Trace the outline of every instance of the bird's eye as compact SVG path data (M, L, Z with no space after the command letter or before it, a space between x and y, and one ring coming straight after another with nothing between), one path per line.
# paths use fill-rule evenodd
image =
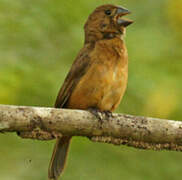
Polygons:
M105 13L107 15L111 15L111 10L106 10Z

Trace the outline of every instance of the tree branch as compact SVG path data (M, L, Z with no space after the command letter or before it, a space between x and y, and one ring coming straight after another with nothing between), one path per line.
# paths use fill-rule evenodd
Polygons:
M81 136L86 136L91 140L95 142L102 142L111 143L117 145L126 145L138 148L159 150L166 149L171 150L182 151L182 122L180 121L169 120L154 118L121 114L114 114L109 117L103 113L98 114L99 118L87 111L80 110L60 109L50 108L34 107L14 106L4 105L0 105L0 132L18 132L18 136L19 135L24 138L30 138L42 140L48 140L53 139L56 137L61 137L62 135Z

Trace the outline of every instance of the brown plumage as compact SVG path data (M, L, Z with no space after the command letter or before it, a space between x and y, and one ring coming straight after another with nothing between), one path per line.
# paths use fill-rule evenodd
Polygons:
M59 92L55 105L56 108L84 109L95 108L101 111L109 111L111 112L115 110L119 104L124 94L127 85L128 71L128 57L126 48L123 39L126 27L133 22L130 20L123 19L122 16L129 14L129 11L121 7L110 5L104 5L95 9L95 10L89 17L84 27L85 33L85 40L84 47L80 51L73 64ZM49 179L57 180L59 176L63 171L71 138L65 136L57 140L53 153L49 168Z

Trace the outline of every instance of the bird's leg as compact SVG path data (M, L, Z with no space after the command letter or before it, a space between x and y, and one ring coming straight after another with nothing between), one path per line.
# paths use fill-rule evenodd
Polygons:
M112 118L113 116L112 112L108 110L104 111L103 112L107 118Z
M112 112L108 110L102 111L101 112L98 108L92 107L91 107L87 110L90 112L98 119L101 124L104 123L103 119L108 119L113 117L113 116Z
M88 111L92 113L101 123L103 118L102 115L103 112L99 110L99 109L94 107L90 107L89 109L88 107Z

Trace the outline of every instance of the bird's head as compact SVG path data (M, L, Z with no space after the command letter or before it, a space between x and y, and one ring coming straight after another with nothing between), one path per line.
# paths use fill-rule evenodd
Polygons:
M124 8L119 6L116 6L109 4L106 5L103 5L96 8L91 14L88 18L88 19L84 27L85 31L85 42L95 41L101 39L108 38L112 38L116 36L120 36L124 35L126 27L134 22L131 20L125 19L122 17L130 13L130 11Z

